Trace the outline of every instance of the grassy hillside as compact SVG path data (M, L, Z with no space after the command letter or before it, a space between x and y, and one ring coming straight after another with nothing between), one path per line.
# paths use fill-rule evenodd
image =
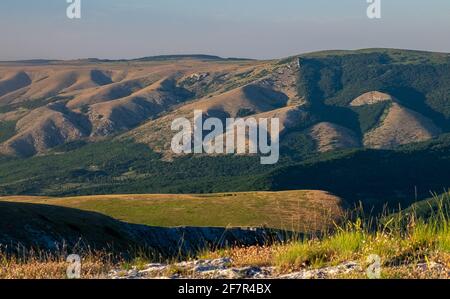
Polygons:
M380 278L419 278L423 279L438 278L449 279L450 256L449 210L441 207L435 209L435 214L427 218L423 218L415 213L402 213L395 221L383 222L378 219L365 219L357 218L344 224L335 232L320 238L305 239L278 246L274 246L250 248L232 248L204 254L201 258L232 257L233 266L274 266L282 273L293 273L290 278L353 278L366 279L368 267L374 263L370 256L378 255L380 264ZM448 195L432 198L436 202L442 202L447 208L450 201ZM359 266L350 271L347 264L355 264ZM313 269L322 269L315 273ZM335 265L341 265L341 270Z
M258 157L232 156L208 157L195 157L189 156L169 162L160 161L160 156L150 151L146 146L127 143L107 142L83 145L75 144L58 149L61 154L0 161L1 194L56 195L174 193L205 193L264 190L325 190L338 195L351 205L360 201L369 205L375 204L379 208L388 203L397 208L400 202L404 208L417 200L428 198L431 192L441 193L444 189L449 187L450 177L447 170L450 166L449 152L450 146L450 136L444 136L438 140L406 146L394 151L370 150L358 150L331 152L296 160L284 155L276 166L262 166ZM295 149L295 141L291 144Z
M136 278L139 271L139 278L165 277L170 278L223 278L223 274L228 278L255 278L254 273L270 278L308 279L313 278L367 278L369 267L376 261L372 258L374 254L380 257L380 278L449 278L450 259L449 211L438 208L432 217L422 218L414 213L403 213L393 221L386 222L375 219L357 218L351 221L344 221L338 229L325 234L320 238L315 237L295 238L287 243L244 247L240 246L232 246L221 248L206 249L189 256L190 261L181 263L172 256L162 259L159 255L156 259L146 251L133 251L133 255L126 259L115 259L110 251L92 252L82 252L83 265L82 270L82 278L106 278L112 272L114 278ZM52 254L42 251L30 252L26 255L14 256L9 255L0 249L0 278L66 278L67 255L65 251ZM32 218L28 221L34 225L37 219L48 226L51 220L64 227L73 220L74 213L63 213L68 216L65 220L60 218L56 212L60 209L69 209L47 204L59 204L64 199L28 198L9 198L10 201L44 201L46 205L13 202L8 204L15 209L4 209L6 202L0 202L0 212L21 213ZM226 270L202 272L191 269L201 263L212 265L211 259L226 258ZM121 196L122 201L146 200L143 195L138 197ZM95 225L95 218L85 217L82 226ZM78 198L79 204L74 198L68 199L72 205L84 205L85 198ZM432 199L448 205L449 199L448 195ZM163 268L148 267L150 262L164 262ZM90 199L110 201L107 197ZM218 200L221 196L216 194L210 196ZM78 210L77 215L88 214ZM5 229L5 223L1 223L0 229ZM6 221L11 220L9 215L6 215ZM152 200L158 200L157 196L152 196ZM190 197L186 196L185 200L192 201ZM163 234L162 239L168 237ZM253 271L248 271L249 266ZM5 220L1 217L0 222Z
M13 203L47 205L99 213L129 223L168 227L181 226L206 227L263 227L300 231L313 231L321 229L330 225L339 218L342 213L340 199L324 192L316 191L289 191L276 193L266 192L238 193L195 195L114 195L56 198L26 197L6 197L0 198L0 203Z
M418 218L423 219L428 219L433 218L437 216L441 216L442 214L446 215L450 215L450 193L446 192L439 196L434 196L428 199L415 203L410 207L402 212L402 214L412 214L417 215Z

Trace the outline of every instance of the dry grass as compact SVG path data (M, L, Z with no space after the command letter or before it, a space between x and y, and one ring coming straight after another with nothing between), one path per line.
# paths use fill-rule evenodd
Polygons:
M365 221L361 218L347 221L336 227L334 231L319 238L306 238L279 245L229 248L199 254L195 259L212 259L224 257L232 258L232 267L258 266L263 267L274 267L277 273L288 273L337 265L350 261L357 261L362 269L366 269L369 265L367 257L376 253L381 259L381 278L450 278L450 241L448 205L449 195L443 195L439 203L438 210L427 218L416 217L415 210L407 214L402 214L376 219L376 226L371 219ZM67 254L53 255L37 252L11 256L0 252L0 278L65 278L68 264L64 261ZM114 259L107 253L88 252L83 255L82 278L103 278L112 269L143 269L152 260L145 257L145 252L138 254L132 262ZM365 270L355 270L349 274L337 274L335 278L367 278ZM180 274L187 275L186 270L177 266L174 259L166 275Z
M360 142L354 132L346 128L339 125L327 122L321 122L308 129L308 133L310 137L314 140L317 145L317 150L320 152L326 152L339 149L352 148L356 148L360 146Z
M418 113L394 103L380 125L366 134L364 138L364 146L372 148L392 148L399 145L415 142L425 141L437 136L441 133L441 130L435 126L431 120Z
M450 279L450 274L447 269L450 269L450 254L441 252L430 256L425 263L426 264L430 265L433 263L438 263L441 265L445 266L447 270L437 269L428 268L428 266L424 267L424 263L420 268L417 262L405 265L395 266L386 266L382 267L381 276L382 279ZM351 273L338 275L336 278L339 279L366 279L367 275L365 271L356 271Z
M397 214L393 217L382 217L378 219L370 219L365 221L360 218L346 222L336 227L335 231L320 238L313 238L294 241L287 244L264 247L237 248L222 250L216 252L203 254L203 258L232 257L234 266L276 266L281 273L287 273L309 269L315 269L337 265L350 261L356 261L365 269L368 265L367 258L372 255L377 255L381 258L382 278L450 278L450 249L449 212L446 208L450 199L449 195L444 195L438 199L439 205L438 209L428 218L424 219L417 216L414 211L407 214ZM445 269L429 269L417 268L418 264L430 265L436 262ZM357 271L344 278L367 278L366 273Z
M168 100L176 98L177 93L169 93L166 88L162 93L159 88L149 91L154 83L165 78L190 76L195 73L207 73L214 77L225 74L229 75L227 83L244 71L254 71L255 75L272 64L270 62L244 61L204 61L192 59L182 59L174 61L144 62L113 62L93 65L84 61L73 61L41 65L27 65L26 63L2 64L0 75L0 102L6 105L10 112L20 112L21 108L28 107L26 112L7 116L19 121L14 137L0 145L0 152L7 154L23 154L27 155L44 152L56 145L73 140L78 140L89 135L80 124L88 118L94 132L93 136L115 133L133 127L155 115L172 107L179 102ZM60 112L50 109L45 105L50 102L64 103L71 110ZM144 113L144 109L138 104L144 97L149 105L153 105L152 113ZM106 123L113 124L117 121L123 125L111 128L112 132L103 130L108 129ZM223 85L220 80L217 86L212 86L210 92L218 91ZM237 80L236 87L247 83L243 80ZM254 80L252 75L247 81ZM43 139L53 141L45 143ZM54 125L49 129L50 122ZM84 116L72 112L85 114Z
M253 266L263 267L272 265L275 254L283 247L280 245L273 245L271 246L262 246L240 247L233 248L220 250L211 252L205 252L200 254L199 257L202 259L215 259L220 258L227 257L231 258L232 262L232 266L238 267Z
M321 230L331 226L343 213L341 206L341 199L326 192L309 190L301 191L271 192L251 192L197 195L113 195L54 198L17 196L13 197L1 197L0 201L40 204L77 209L85 211L97 212L125 222L155 226L171 227L176 226L223 227L267 227L304 232Z
M13 256L2 252L0 255L0 279L67 279L67 270L70 265L66 260L67 255L63 254L51 254L40 252L30 252L24 257ZM96 279L105 278L108 272L115 267L115 263L107 253L98 252L96 253L90 253L82 255L81 276L84 279Z

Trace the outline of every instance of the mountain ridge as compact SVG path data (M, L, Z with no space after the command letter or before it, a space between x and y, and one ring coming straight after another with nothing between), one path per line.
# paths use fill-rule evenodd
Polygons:
M303 163L319 166L326 157L344 161L338 163L349 177L362 171L360 177L366 177L364 170L356 166L366 159L375 167L375 158L392 157L400 161L398 174L412 179L397 189L400 198L406 196L419 178L408 173L418 170L409 164L427 162L431 165L447 164L445 152L426 154L420 147L435 140L445 143L450 127L450 54L387 49L368 49L357 51L334 51L306 54L279 60L263 61L248 60L226 61L185 59L164 61L108 62L98 64L34 65L29 66L11 65L0 70L0 151L0 192L7 194L49 194L54 195L129 192L201 192L267 190L290 187L277 179L292 181L292 186L309 187L298 182L301 177L288 167L306 169ZM271 167L261 166L254 155L208 156L176 156L170 151L171 121L178 117L191 118L194 109L202 109L205 115L223 119L229 117L279 117L281 122L280 163ZM379 170L380 175L369 178L381 188L386 187L389 201L396 192ZM436 180L436 184L424 184L421 196L432 189L446 187L447 176L439 172L442 177ZM341 192L329 178L319 177L324 183L319 189ZM380 194L367 194L368 200L383 201ZM414 155L401 149L406 146L414 147ZM273 174L283 168L283 176ZM269 182L272 178L278 180L276 185ZM353 194L343 194L346 199Z
M5 111L0 117L17 122L34 109L41 109L56 102L67 107L69 114L79 116L75 123L90 122L86 133L67 132L54 137L48 129L37 128L38 135L27 135L27 139L51 139L57 142L47 142L48 146L31 146L35 141L21 141L11 146L12 139L1 146L3 153L24 155L43 154L54 146L73 141L70 135L93 142L98 137L110 136L134 129L140 125L174 109L183 109L180 104L192 109L204 107L211 115L236 116L249 115L263 112L245 102L246 95L251 93L257 106L260 101L259 97L276 98L284 97L287 102L271 109L276 109L286 106L301 106L320 122L327 122L351 130L358 136L358 115L351 109L374 104L370 102L355 105L365 94L378 92L389 97L413 115L418 127L428 128L421 137L410 134L408 139L399 141L393 137L389 140L376 142L375 147L387 148L406 143L420 141L435 137L442 131L450 130L447 109L437 110L428 104L415 89L402 91L402 87L389 86L394 79L386 78L385 74L405 69L415 75L416 70L439 71L449 75L448 65L441 61L446 54L388 49L366 49L355 51L330 51L313 53L277 61L259 61L247 60L219 62L217 56L193 55L158 56L154 59L144 59L135 65L108 64L94 68L87 66L54 66L46 69L40 65L26 69L15 67L0 75L0 105L0 109ZM367 74L375 78L361 82L362 89L344 81L346 74L362 76L361 72L366 63L372 63L381 73ZM350 144L365 144L370 146L374 143L361 140ZM166 87L151 87L157 82L162 82ZM65 128L56 128L55 132L65 132ZM380 76L381 83L375 83L374 79ZM348 93L349 88L362 91ZM410 79L405 77L405 84L409 84ZM420 102L423 107L412 107ZM372 134L379 135L377 130L372 130ZM436 98L434 90L428 92ZM316 125L312 122L305 129ZM234 112L227 108L222 105L228 105ZM217 99L217 104L213 104L213 99ZM309 86L303 91L304 84ZM444 84L438 83L445 90ZM71 118L68 114L62 117Z

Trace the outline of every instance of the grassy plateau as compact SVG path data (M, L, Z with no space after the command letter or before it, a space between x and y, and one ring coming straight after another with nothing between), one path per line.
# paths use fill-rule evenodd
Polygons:
M69 197L60 198L54 197L30 197L24 196L4 197L0 198L0 202L26 203L55 206L99 213L125 222L153 226L171 227L179 226L214 227L264 227L300 231L309 231L320 230L336 221L342 213L341 200L337 197L321 191L287 191L285 192L256 192L190 195L112 195Z

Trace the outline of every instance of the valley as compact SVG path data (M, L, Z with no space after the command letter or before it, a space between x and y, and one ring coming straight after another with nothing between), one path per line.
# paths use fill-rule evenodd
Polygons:
M448 256L448 191L450 184L450 54L390 49L365 49L354 51L324 51L265 61L198 55L162 56L128 60L21 61L0 63L0 244L0 254L7 257L5 261L36 248L52 254L61 254L61 244L84 254L87 247L119 259L126 265L131 260L134 268L127 275L133 278L142 251L146 252L145 261L150 262L206 255L210 259L234 257L236 267L252 265L256 260L241 260L241 252L251 258L253 250L264 255L264 266L282 271L270 275L281 275L293 270L314 268L298 275L317 275L316 267L340 267L351 259L359 260L351 265L364 265L361 256L378 245L376 235L389 217L407 214L406 220L395 221L391 236L383 230L382 239L405 240L395 244L401 256L392 255L390 248L380 248L380 254L387 257L389 267L397 267L397 259L410 268L412 260L421 263L424 253L441 265ZM171 151L172 121L178 118L192 119L196 110L224 122L229 118L279 119L280 143L278 164L262 165L258 154L184 154ZM439 254L416 247L416 234L403 223L416 217L425 230L423 242ZM125 267L116 263L99 266L97 253L87 252L86 257L104 277L104 267ZM19 272L34 263L20 260L16 265ZM178 265L165 264L167 272ZM359 216L348 218L356 210Z
M448 177L444 170L436 170L436 165L446 168L447 134L450 130L448 91L450 80L449 54L389 49L366 49L355 51L330 51L310 53L279 60L263 61L224 58L201 55L162 56L116 61L94 59L67 61L33 61L0 63L0 192L5 195L73 195L143 193L202 193L299 189L318 189L336 193L350 204L360 201L380 204L384 202L411 204L411 190L419 189L413 200L426 198L430 191L439 192L448 187ZM195 110L202 110L205 116L219 118L280 118L280 159L276 165L258 165L256 155L178 155L171 151L172 121L178 117L192 118ZM340 176L330 175L331 168L313 173L307 171L320 165L339 165ZM387 165L380 169L386 158L391 156L398 168L394 171ZM349 186L353 177L364 178L359 184ZM291 176L290 168L305 174ZM360 168L361 160L367 166Z

